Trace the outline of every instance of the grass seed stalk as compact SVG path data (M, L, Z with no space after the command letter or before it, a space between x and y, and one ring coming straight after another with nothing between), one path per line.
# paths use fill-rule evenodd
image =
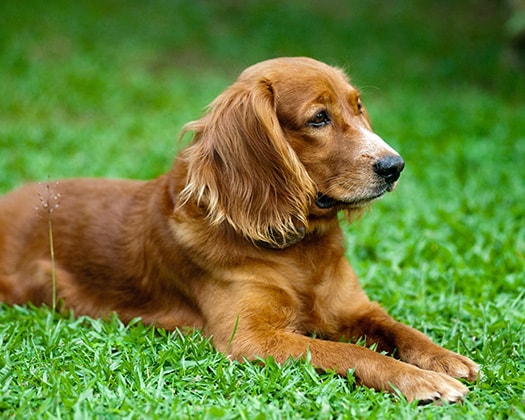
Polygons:
M44 210L47 221L48 227L49 247L50 251L51 267L52 291L52 308L55 312L57 301L56 278L55 258L53 232L53 212L59 208L59 203L60 195L57 191L58 182L52 183L49 181L44 184L41 184L43 191L42 193L38 193L38 197L40 201L41 208Z

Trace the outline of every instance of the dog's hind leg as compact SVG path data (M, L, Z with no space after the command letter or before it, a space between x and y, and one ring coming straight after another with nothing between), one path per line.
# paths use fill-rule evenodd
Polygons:
M70 273L58 266L54 266L50 260L40 259L29 264L14 274L0 275L0 302L4 302L10 304L22 304L30 302L36 306L44 304L51 306L53 301L57 302L57 297L61 295L60 290L64 284L70 283L71 275ZM52 298L55 293L55 300Z

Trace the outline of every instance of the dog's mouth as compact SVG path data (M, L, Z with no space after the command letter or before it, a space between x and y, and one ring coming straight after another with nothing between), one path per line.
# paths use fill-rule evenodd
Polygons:
M321 209L331 209L335 207L339 207L342 209L360 208L381 197L388 191L392 191L393 186L389 186L389 187L381 190L369 196L353 200L340 200L324 194L318 192L315 202L316 206Z
M323 209L327 209L335 207L336 205L340 203L340 201L326 195L319 193L318 194L316 198L315 203L319 208Z

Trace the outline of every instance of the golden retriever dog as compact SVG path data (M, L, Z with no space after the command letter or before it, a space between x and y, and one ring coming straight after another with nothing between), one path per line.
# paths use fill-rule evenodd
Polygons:
M0 202L0 300L12 304L52 304L54 297L77 314L103 318L115 312L125 322L136 317L162 328L198 328L211 337L218 350L238 359L271 356L281 364L289 358L309 357L316 368L347 375L350 369L359 383L374 389L402 393L407 400L455 402L469 391L457 378L476 380L479 367L468 358L438 346L422 333L392 319L385 310L367 297L345 255L339 214L351 217L375 200L393 190L404 166L402 158L373 131L359 92L341 70L309 58L279 58L262 62L246 69L235 82L211 103L204 117L185 126L184 133L194 132L192 142L178 155L170 172L148 182L126 180L74 179L45 184L30 184L6 195ZM353 344L363 337L367 346Z

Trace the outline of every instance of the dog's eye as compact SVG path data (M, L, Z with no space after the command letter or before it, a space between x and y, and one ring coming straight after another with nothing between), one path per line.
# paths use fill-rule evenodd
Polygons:
M361 98L358 98L357 101L357 109L359 114L362 114L363 112L363 105L361 101Z
M331 121L326 111L320 111L316 113L316 115L309 121L308 125L309 125L316 128L322 127L330 123Z

